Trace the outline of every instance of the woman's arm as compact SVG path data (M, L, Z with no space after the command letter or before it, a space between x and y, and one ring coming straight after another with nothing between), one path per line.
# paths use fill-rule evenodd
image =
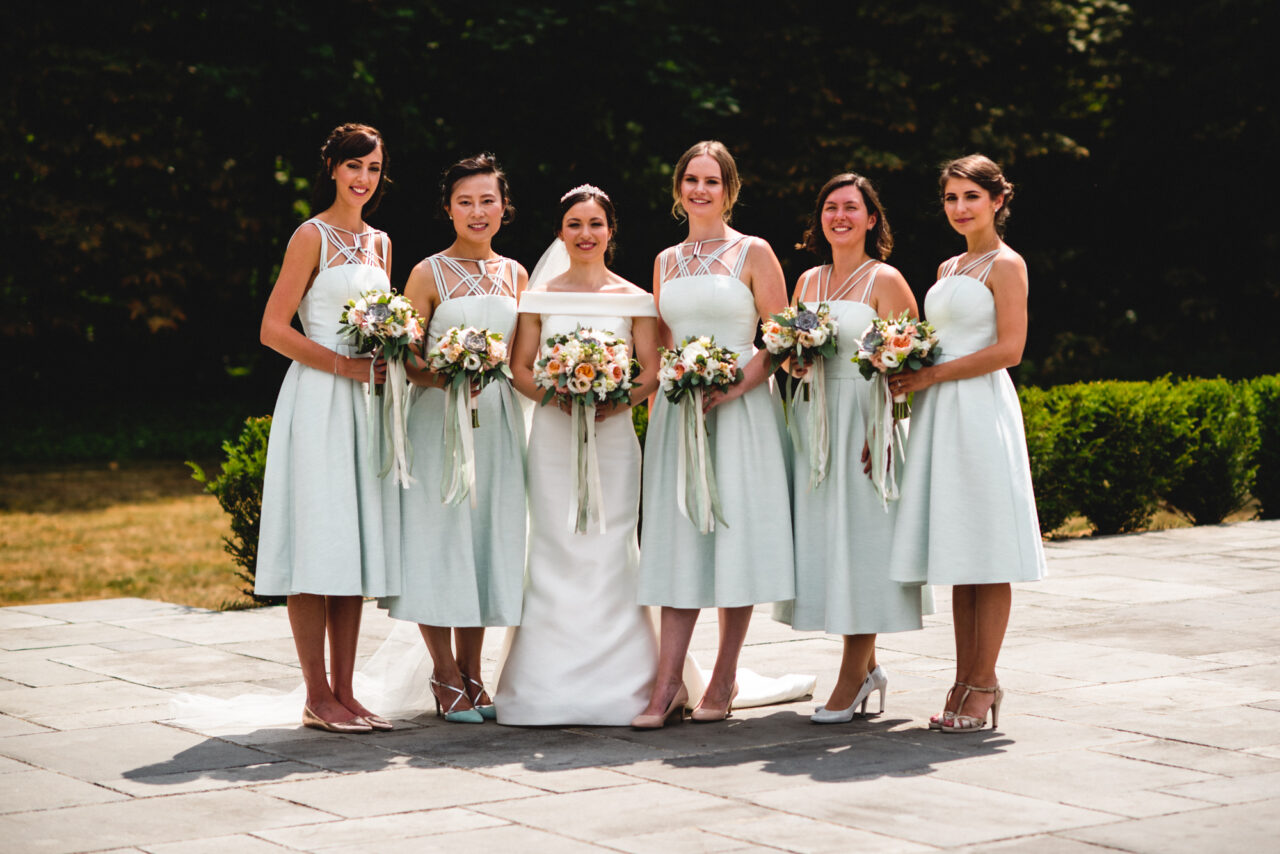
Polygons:
M539 403L546 392L533 381L533 367L540 349L541 329L541 315L534 313L519 313L512 347L509 352L512 375L512 385L524 396Z
M941 382L971 378L1018 365L1024 351L1027 329L1028 274L1024 260L1015 251L1001 251L986 281L995 301L997 339L995 343L983 349L959 358L913 372L905 371L890 380L894 392L914 392Z
M424 337L421 345L415 349L420 366L412 359L406 361L406 371L409 379L413 384L425 387L444 388L444 380L440 375L426 367L426 330L435 311L439 306L439 295L431 265L425 259L413 267L405 286L404 294L421 316L423 320Z
M899 317L904 311L912 318L919 318L919 312L917 302L906 280L896 268L883 264L877 275L870 302L879 317L887 319Z
M751 289L754 296L757 313L760 318L766 318L785 309L787 305L785 281L781 267L769 244L762 239L753 237L749 239L748 257L744 271L745 281ZM766 381L772 375L771 358L767 350L761 348L746 365L740 365L744 373L743 380L724 391L710 390L704 394L704 411L741 396Z
M267 302L260 329L260 340L266 346L293 360L316 370L363 382L369 381L369 358L342 356L334 350L308 338L292 326L292 320L316 274L323 240L316 227L299 228L290 240L280 272ZM385 367L376 369L375 380L381 383L385 376Z

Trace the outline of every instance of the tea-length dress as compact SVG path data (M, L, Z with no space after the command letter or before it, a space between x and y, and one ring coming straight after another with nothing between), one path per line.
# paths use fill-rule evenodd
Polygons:
M524 421L515 390L503 379L488 383L476 400L479 427L472 429L469 416L464 416L474 444L476 507L471 507L470 496L453 505L443 503L441 483L451 462L445 445L446 392L440 388L415 386L411 394L408 431L413 450L412 474L416 482L403 496L400 594L378 602L395 618L433 626L509 626L520 622L525 537ZM471 327L501 333L509 343L515 327L517 264L509 259L472 260L438 254L428 257L440 301L429 322L426 345L430 349L452 326Z
M921 584L902 584L891 579L892 544L897 502L884 502L862 466L861 455L873 417L873 396L879 385L865 380L852 360L862 333L877 315L869 302L882 263L873 260L855 270L845 282L831 288L832 266L817 267L813 301L805 300L809 309L826 302L838 326L837 353L823 364L830 454L827 475L811 488L808 423L816 414L817 396L796 398L793 465L796 592L794 603L778 603L774 616L800 630L818 630L841 635L872 634L921 629L923 608L932 611L931 598Z
M905 582L950 585L1037 581L1045 574L1045 559L1040 535L1020 404L1009 373L1002 369L978 376L935 384L914 395L893 547L893 579ZM993 250L957 270L959 257L951 259L925 297L925 316L936 328L941 349L940 364L994 345L997 339L995 297L985 283L997 255Z
M794 581L788 471L778 399L767 381L737 398L714 407L706 416L710 450L725 522L704 535L678 508L680 438L680 408L657 393L646 439L643 485L643 538L640 571L640 603L684 608L735 607L793 598ZM759 319L753 292L740 278L752 237L686 243L664 250L658 263L661 288L659 311L678 348L686 338L712 334L717 345L738 353L740 366L752 358Z
M260 595L318 594L360 596L392 596L399 591L399 488L379 475L381 447L380 407L373 407L370 424L367 384L293 362L286 373L274 411L265 468L255 590ZM390 290L386 266L387 235L373 228L357 234L311 218L299 228L315 227L322 236L317 275L297 306L305 336L345 356L356 355L352 346L340 334L339 321L347 301L370 289Z
M646 706L657 666L657 641L649 614L636 600L641 452L629 413L619 413L596 423L596 442L603 492L604 534L593 523L585 533L573 533L568 524L574 466L570 462L571 444L575 442L569 415L551 403L535 408L529 440L528 459L529 540L523 614L520 626L509 631L494 702L499 723L519 725L625 725ZM541 314L541 337L573 332L578 326L606 330L630 342L632 317L656 316L651 295L529 291L522 296L520 311Z

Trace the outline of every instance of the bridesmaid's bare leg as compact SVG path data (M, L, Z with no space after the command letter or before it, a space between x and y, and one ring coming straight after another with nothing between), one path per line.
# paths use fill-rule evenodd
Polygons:
M749 627L753 606L743 606L719 609L718 619L719 627L719 646L713 671L699 706L711 709L721 709L727 706L735 684L739 656Z
M997 684L996 665L1007 627L1011 608L1011 585L1007 583L968 586L973 598L973 625L968 664L964 681L968 684L981 687L991 687ZM981 718L990 707L994 699L994 693L971 692L965 701L960 713Z
M683 683L683 667L692 634L700 609L671 608L663 606L661 610L658 669L649 703L642 715L663 715Z
M437 695L445 711L463 711L473 708L467 696L464 681L452 648L452 636L453 630L449 627L418 625L433 662L432 678L439 682L463 691L464 696L459 697L455 692L443 691Z
M844 647L840 669L836 683L825 705L828 710L837 711L846 709L851 705L870 671L875 668L875 634L844 635Z
M474 705L490 705L492 702L486 690L477 688L470 680L482 683L481 666L481 656L485 631L485 627L456 627L454 631L456 650L456 664L466 685L466 690ZM474 691L480 690L478 696Z
M318 716L327 721L340 722L350 720L352 715L335 696L328 681L325 660L325 647L327 615L325 597L313 594L295 594L287 597L287 610L306 689L306 705Z
M977 594L975 585L957 585L952 588L952 602L953 628L956 650L956 671L955 682L967 684L976 654L975 642L977 633ZM950 695L947 710L955 712L964 690L959 688Z
M369 714L369 710L364 707L355 699L352 686L364 600L359 596L325 596L327 615L331 665L330 679L334 696L357 717Z

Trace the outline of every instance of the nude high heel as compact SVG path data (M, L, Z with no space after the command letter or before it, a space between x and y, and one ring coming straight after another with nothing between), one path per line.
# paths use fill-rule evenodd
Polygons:
M983 729L986 723L986 713L981 717L960 714L956 713L952 721L941 728L944 733L954 733L975 732ZM992 687L981 687L970 685L965 685L965 691L960 700L959 708L963 708L965 701L971 692L995 694L989 710L991 715L993 730L998 724L999 708L1004 695L1003 689L998 684Z
M659 729L664 727L672 715L678 715L677 722L683 721L685 710L688 700L688 690L682 683L666 709L661 715L639 715L632 719L631 725L632 729Z
M691 712L691 721L698 723L704 723L722 721L731 716L732 704L738 693L738 686L735 682L731 691L727 704L723 710L705 708L701 703Z

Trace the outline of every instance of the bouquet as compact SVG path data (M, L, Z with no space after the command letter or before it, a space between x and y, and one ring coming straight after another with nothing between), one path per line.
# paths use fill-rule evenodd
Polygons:
M813 311L801 303L789 307L760 324L766 349L774 358L775 369L788 357L794 358L801 367L807 367L822 359L833 357L837 351L838 323L831 317L830 306L824 301ZM809 400L809 389L807 381L804 392L805 400Z
M386 386L391 393L384 396L382 413L383 433L392 452L391 458L380 465L379 475L384 476L394 468L393 481L407 489L413 481L410 475L411 449L407 433L407 400L408 380L404 362L413 354L411 348L422 341L424 333L423 321L409 300L393 291L370 289L347 302L339 320L339 334L349 339L356 353L379 353L387 364ZM370 456L381 463L382 451L379 445L379 431L373 428L373 397L383 396L383 387L373 382L374 361L370 363L370 380L373 392L367 396L367 414L369 418Z
M469 495L472 508L477 506L473 430L479 428L479 419L473 387L481 388L501 377L511 378L511 372L507 360L507 348L501 333L474 327L455 326L448 329L426 353L427 367L444 378L446 391L444 421L445 457L447 463L442 474L441 495L443 503L456 505Z
M465 389L469 392L473 386L479 389L501 377L512 378L507 359L507 349L502 333L471 327L455 326L448 329L426 354L427 366L445 379L447 390ZM471 411L471 425L473 429L479 427L478 412L473 403L468 405Z
M534 363L533 378L538 386L547 389L540 404L545 405L558 398L570 406L573 436L571 468L573 472L567 524L571 533L587 532L591 518L596 517L600 534L606 533L605 515L601 503L603 492L596 445L595 416L597 404L624 402L629 407L633 375L638 366L631 358L627 342L612 332L579 326L573 332L549 336Z
M837 349L838 323L832 316L829 304L823 301L813 310L800 303L772 316L760 325L766 348L773 358L775 369L790 356L801 367L812 367L803 380L803 400L809 401L812 387L818 403L809 411L808 453L810 465L810 490L825 480L829 467L829 426L825 395L825 359L836 356ZM802 446L795 417L792 396L792 382L787 382L784 409L788 431L797 447Z
M893 449L898 421L909 417L910 409L907 394L891 395L888 387L887 376L909 369L914 370L933 364L941 353L936 332L931 324L912 318L905 311L896 319L875 318L862 334L857 352L852 358L863 377L879 383L878 393L874 395L867 440L871 459L871 478L887 509L887 502L898 497ZM898 459L903 455L900 441Z
M713 532L716 520L727 528L720 506L703 407L703 394L706 389L724 389L742 380L743 372L738 366L738 354L715 345L714 337L688 337L677 350L660 349L659 383L666 399L681 408L679 436L678 478L681 483L676 499L680 510L703 534Z
M941 351L935 329L931 324L909 316L905 310L897 319L875 318L861 336L858 351L852 358L864 378L870 380L879 379L883 382L884 378L908 369L915 370L934 364ZM893 397L893 415L897 420L909 417L910 410L906 394Z

